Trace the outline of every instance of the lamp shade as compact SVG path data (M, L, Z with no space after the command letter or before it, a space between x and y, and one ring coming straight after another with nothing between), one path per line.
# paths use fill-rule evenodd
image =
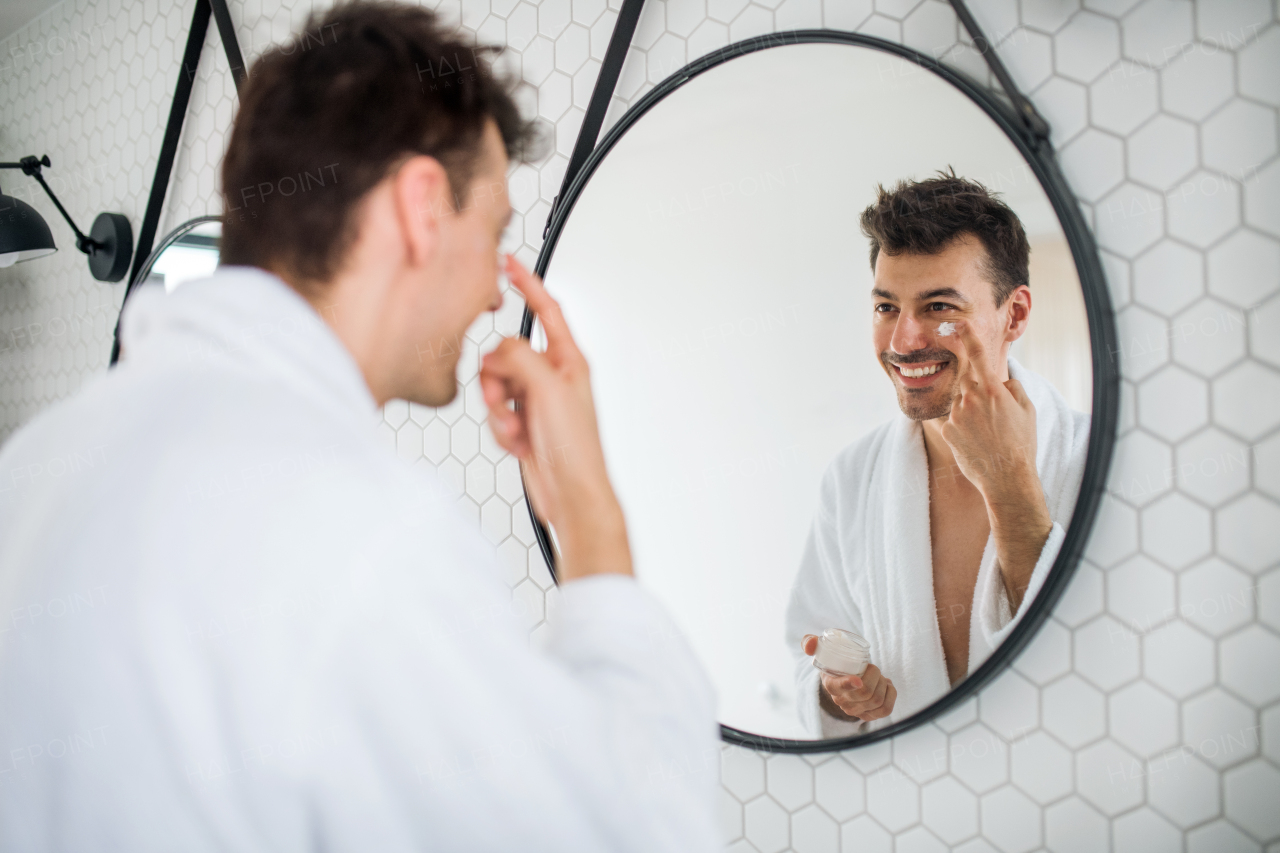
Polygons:
M43 217L31 206L22 200L0 193L0 267L10 266L14 263L45 256L57 250L49 227Z

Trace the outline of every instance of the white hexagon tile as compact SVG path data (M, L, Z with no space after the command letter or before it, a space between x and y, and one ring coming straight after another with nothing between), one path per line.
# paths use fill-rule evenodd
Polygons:
M798 757L723 748L721 812L727 848L736 851L916 851L1280 850L1280 312L1280 31L1275 4L1264 0L982 0L970 4L1014 76L1051 123L1065 173L1097 235L1116 308L1124 391L1115 466L1088 554L1048 624L1006 674L946 717L887 743L845 753ZM49 153L51 183L82 220L103 209L125 212L137 227L144 210L193 3L150 0L65 0L0 44L0 158ZM520 102L554 129L554 152L542 164L517 168L511 181L515 215L504 246L531 263L604 53L620 0L447 0L433 4L483 40L509 45L504 63L523 77ZM525 512L517 468L489 437L475 384L477 355L517 328L521 305L513 292L497 317L480 321L467 335L463 395L443 410L389 403L378 426L391 453L442 475L503 559L516 608L536 635L556 597ZM64 250L42 261L0 271L0 438L104 368L122 288L92 281L50 204L9 172L0 181L48 217ZM861 31L926 50L989 82L981 57L961 39L950 6L935 0L648 0L606 122L680 65L736 39L777 30L820 26ZM210 27L160 231L217 207L216 171L236 96L214 27ZM314 4L273 0L232 0L231 11L247 60L296 26Z

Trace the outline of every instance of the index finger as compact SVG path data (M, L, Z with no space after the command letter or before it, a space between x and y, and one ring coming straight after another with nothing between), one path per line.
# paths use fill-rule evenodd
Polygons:
M999 382L993 367L988 362L985 345L974 329L970 321L956 321L954 324L956 336L967 362L962 378L966 378L977 384L990 384Z
M512 255L508 253L506 270L511 282L523 296L529 308L542 323L547 340L547 353L553 356L561 352L580 355L560 309L558 302L548 294L539 277L531 272Z

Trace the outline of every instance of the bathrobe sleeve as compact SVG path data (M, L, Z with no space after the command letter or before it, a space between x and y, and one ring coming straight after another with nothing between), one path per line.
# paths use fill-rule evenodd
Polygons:
M603 574L570 582L546 595L556 603L545 648L530 647L527 624L535 618L504 585L492 549L473 532L460 527L452 536L437 528L432 550L413 537L370 556L344 605L345 614L324 646L329 649L320 677L305 679L316 707L345 709L328 722L333 747L317 757L304 778L318 780L314 796L325 849L711 851L722 847L715 818L720 749L713 692L691 649L662 607L630 577Z
M1017 612L1013 612L997 562L993 539L989 543L983 555L977 583L974 621L986 645L988 654L1007 638L1039 593L1054 563L1065 538L1065 530L1060 523L1054 522L1034 568ZM970 660L970 671L981 661Z
M839 720L822 709L820 703L820 672L812 664L812 657L803 653L801 645L804 634L819 634L827 628L838 627L864 635L861 614L851 596L849 583L844 574L838 528L828 509L828 488L835 488L829 477L824 484L824 494L809 534L786 614L786 641L794 656L798 714L802 723L813 736L819 738L845 737L867 730L867 723Z
M1017 612L1013 612L997 564L993 537L989 540L979 569L971 623L970 672L1010 635L1041 591L1062 547L1078 495L1086 461L1090 424L1089 416L1072 410L1052 386L1011 359L1010 368L1035 402L1037 423L1037 467L1053 525L1034 568Z

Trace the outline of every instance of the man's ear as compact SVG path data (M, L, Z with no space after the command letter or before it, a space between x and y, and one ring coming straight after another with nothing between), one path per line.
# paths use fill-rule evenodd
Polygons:
M1028 326L1032 302L1029 287L1024 285L1015 289L1009 296L1006 303L1008 312L1005 341L1011 343L1019 339L1025 332Z
M452 210L451 191L447 174L437 159L426 156L414 156L404 163L393 178L393 195L402 232L405 236L407 260L413 266L426 266L439 244L440 220Z

